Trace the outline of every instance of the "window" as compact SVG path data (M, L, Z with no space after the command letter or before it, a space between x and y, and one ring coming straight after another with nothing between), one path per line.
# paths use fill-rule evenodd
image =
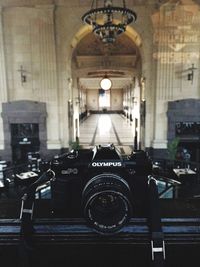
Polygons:
M110 106L110 90L105 91L101 89L100 88L99 95L99 106L100 110L102 108L109 108Z

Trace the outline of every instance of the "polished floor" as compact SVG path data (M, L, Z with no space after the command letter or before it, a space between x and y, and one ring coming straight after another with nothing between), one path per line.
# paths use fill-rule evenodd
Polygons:
M122 153L128 153L132 150L134 142L133 127L130 123L126 118L119 114L92 114L85 120L80 124L80 136L79 140L81 145L84 147L92 147L96 145L107 144L113 143L115 145L120 148Z

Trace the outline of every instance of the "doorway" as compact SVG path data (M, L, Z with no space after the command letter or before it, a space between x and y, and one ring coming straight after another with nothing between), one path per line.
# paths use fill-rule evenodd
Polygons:
M2 104L2 116L3 120L4 140L5 149L2 153L4 159L11 162L14 157L17 160L21 160L20 158L23 158L23 155L27 149L30 151L26 146L31 145L31 152L40 149L40 154L42 157L46 156L50 157L50 150L47 151L47 135L46 118L47 116L46 103L27 100L17 100L19 101L8 102ZM16 156L14 155L19 155L19 158Z
M16 164L25 163L28 159L28 152L35 152L39 151L40 147L39 134L39 124L35 123L12 123L10 124L11 132L11 136L12 156L12 161Z

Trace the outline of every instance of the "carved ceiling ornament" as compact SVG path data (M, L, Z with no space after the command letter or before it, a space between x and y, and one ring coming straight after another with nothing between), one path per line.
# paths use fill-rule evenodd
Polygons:
M89 33L79 42L76 48L77 54L78 55L84 56L89 55L120 55L126 54L135 55L137 51L137 47L133 44L132 40L124 34L118 37L116 41L112 44L110 44L106 45L102 43L100 39L96 37L93 33Z
M139 54L138 49L131 39L124 34L118 37L114 43L105 45L101 40L92 33L87 34L78 44L74 52L73 56L76 63L77 71L77 75L84 75L84 76L92 70L96 72L96 76L98 76L98 72L101 71L108 72L113 69L118 71L122 70L128 73L130 72L130 69L134 70L138 57L139 59Z

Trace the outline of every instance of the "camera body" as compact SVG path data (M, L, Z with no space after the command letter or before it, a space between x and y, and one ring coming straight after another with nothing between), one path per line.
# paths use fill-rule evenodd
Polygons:
M56 216L72 218L84 217L92 228L101 233L113 233L118 231L128 222L131 217L142 216L146 214L146 210L148 185L148 176L152 170L152 164L145 151L134 151L129 155L122 155L114 145L108 145L106 146L97 146L92 149L85 149L75 150L65 154L55 157L51 163L51 168L55 173L55 179L51 182L51 186L53 210Z

